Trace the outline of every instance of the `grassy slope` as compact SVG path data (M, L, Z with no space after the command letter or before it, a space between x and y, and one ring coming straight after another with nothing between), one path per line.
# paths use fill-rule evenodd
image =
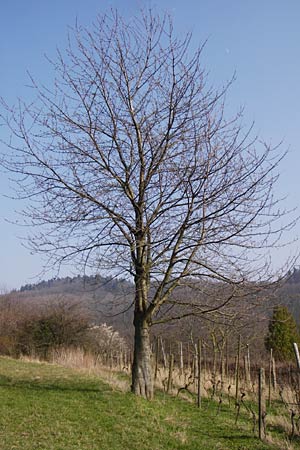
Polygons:
M240 422L238 426L234 426L234 413L225 407L216 416L217 408L216 404L207 408L205 404L200 411L194 405L176 398L159 396L151 403L127 393L114 391L106 384L97 379L72 370L45 364L30 363L0 358L0 450L77 450L127 450L158 450L162 449L213 450L237 449L244 450L277 448L260 442L251 434L251 422Z

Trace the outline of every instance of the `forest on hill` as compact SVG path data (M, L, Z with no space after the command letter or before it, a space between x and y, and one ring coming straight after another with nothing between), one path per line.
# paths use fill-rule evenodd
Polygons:
M92 324L106 323L114 327L130 340L132 328L131 308L133 293L133 284L126 280L102 276L98 274L91 276L82 276L55 278L47 280L43 280L35 284L27 284L10 294L13 297L29 304L38 305L55 303L60 302L60 303L76 305L83 310Z
M195 339L200 336L207 340L215 339L219 345L230 335L234 343L240 333L243 337L243 341L251 343L263 354L265 337L274 306L280 304L288 307L299 326L300 314L300 269L295 269L287 275L285 283L273 292L264 292L238 299L213 313L205 314L197 314L178 320L159 324L153 327L153 336L163 336L167 342L187 341ZM129 280L105 277L98 274L93 276L83 276L56 278L34 284L27 284L5 296L16 304L35 309L46 305L49 309L50 305L63 304L65 308L77 308L88 318L89 323L97 325L105 323L118 331L131 345L133 336L133 306L134 286ZM205 303L214 302L213 296L205 299ZM222 286L215 295L220 295L223 291ZM181 295L186 297L190 292L184 291ZM178 314L185 315L182 311L178 310Z

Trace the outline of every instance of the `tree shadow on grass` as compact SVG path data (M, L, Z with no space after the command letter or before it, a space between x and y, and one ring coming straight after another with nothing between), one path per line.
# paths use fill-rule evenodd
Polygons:
M98 393L109 392L112 390L108 387L104 387L99 381L99 388L92 386L83 386L76 382L68 384L61 384L61 382L55 383L49 383L37 380L35 381L23 379L17 380L0 374L0 388L23 389L33 390L40 391L73 392L94 393Z
M231 440L231 441L240 440L247 440L251 441L257 436L245 434L241 434L233 435L235 436L230 435L230 430L228 434L219 434L216 436L220 439Z

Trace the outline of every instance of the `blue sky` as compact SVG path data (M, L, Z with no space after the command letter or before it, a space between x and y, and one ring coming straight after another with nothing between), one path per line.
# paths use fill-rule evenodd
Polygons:
M167 11L172 14L177 34L193 31L193 45L197 45L207 39L203 62L210 73L209 81L219 87L235 73L237 78L228 95L227 102L230 110L235 111L241 106L245 107L245 124L255 121L255 131L265 140L275 144L283 140L283 149L289 148L289 152L280 169L281 177L276 194L287 195L286 207L299 207L300 128L299 123L300 91L300 2L296 0L285 2L277 0L254 0L250 2L234 0L192 0L180 1L163 0L158 2L152 1L151 5L162 11ZM15 103L18 96L30 99L31 92L26 86L28 82L27 70L45 84L52 81L44 54L53 57L57 48L65 48L68 27L73 25L76 19L85 26L91 24L96 14L107 11L111 7L117 7L123 15L129 17L137 13L140 7L151 3L143 1L54 0L50 1L32 0L12 0L1 5L0 26L0 95L10 103ZM26 283L36 281L43 263L39 257L31 254L22 244L23 230L7 222L16 220L15 211L20 205L2 195L11 193L6 175L0 173L0 288L17 288ZM291 249L278 251L277 257L279 262L284 261ZM290 238L299 236L300 224L291 233ZM0 138L7 137L4 127L0 127Z

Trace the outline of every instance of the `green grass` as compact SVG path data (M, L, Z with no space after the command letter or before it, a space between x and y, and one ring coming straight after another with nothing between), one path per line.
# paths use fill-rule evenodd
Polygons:
M173 450L177 449L196 450L220 450L231 449L242 450L283 448L264 444L254 437L251 431L251 421L241 417L238 426L234 425L235 413L226 406L217 414L217 404L204 402L203 407L199 410L189 402L160 394L150 403L129 393L124 393L114 390L97 378L85 375L80 372L48 364L29 363L0 357L0 450L120 450Z

